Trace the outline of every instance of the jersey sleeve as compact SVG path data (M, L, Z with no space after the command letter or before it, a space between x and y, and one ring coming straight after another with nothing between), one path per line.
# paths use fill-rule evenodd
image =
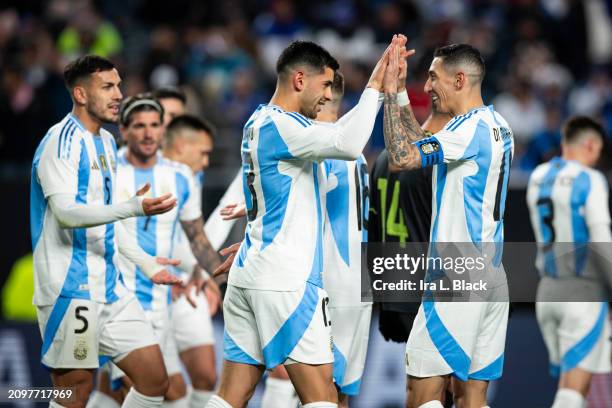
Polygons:
M89 161L80 156L87 156L81 137L69 132L62 132L51 136L41 155L36 174L43 191L45 198L55 194L64 194L75 195L78 193L79 181L79 169L81 165L86 166L84 170L88 170ZM83 163L80 162L84 159Z
M606 225L608 234L602 238L599 232L595 238L591 233L592 240L599 241L606 238L606 242L610 241L610 233L609 229L611 220L608 204L609 187L605 178L601 173L592 173L590 178L591 188L585 204L585 216L587 225L590 231L603 231L597 226Z
M304 160L321 161L327 158L346 160L355 160L361 153L371 135L378 110L378 103L379 91L369 88L364 91L355 111L347 120L331 124L327 123L313 123L300 116L296 117L296 113L288 112L278 113L275 117L275 122L283 143L278 143L279 147L275 152L276 159L283 160L300 159Z
M179 219L182 221L190 221L201 217L201 199L199 189L196 187L194 178L190 171L185 171L181 170L176 173L177 194L179 210Z

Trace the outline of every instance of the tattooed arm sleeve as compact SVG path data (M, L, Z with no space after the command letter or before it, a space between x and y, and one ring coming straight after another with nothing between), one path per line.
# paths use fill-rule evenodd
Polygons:
M422 163L421 155L417 146L411 143L425 138L425 132L421 129L420 125L416 120L409 105L404 107L400 107L397 100L397 93L385 93L384 114L383 127L385 143L389 154L390 167L394 170L406 170L421 167ZM402 110L405 111L402 115Z
M181 220L181 225L185 232L190 242L191 249L199 264L203 268L208 271L213 271L221 264L220 259L203 230L204 224L202 217L200 217L190 221L185 221Z

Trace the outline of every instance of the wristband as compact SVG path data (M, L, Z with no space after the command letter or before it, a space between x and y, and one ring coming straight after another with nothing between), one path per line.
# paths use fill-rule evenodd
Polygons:
M410 101L406 90L403 91L398 93L397 96L398 105L401 106L405 106L410 104Z

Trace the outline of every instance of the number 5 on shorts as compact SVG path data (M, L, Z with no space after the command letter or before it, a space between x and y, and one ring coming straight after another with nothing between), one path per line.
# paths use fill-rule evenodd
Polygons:
M85 311L85 313L89 309L85 306L77 306L75 310L75 318L83 323L83 325L80 329L76 329L75 328L74 333L79 334L84 333L88 328L88 321L85 316L81 315L81 312Z

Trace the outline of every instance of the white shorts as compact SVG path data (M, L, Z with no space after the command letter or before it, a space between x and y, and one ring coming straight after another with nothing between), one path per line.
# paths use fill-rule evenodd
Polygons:
M43 342L41 352L41 363L47 367L56 369L85 368L96 368L108 360L118 361L131 351L157 343L153 330L137 300L132 294L128 294L111 304L99 303L85 299L68 298L60 296L54 305L37 307L37 315Z
M255 365L265 365L269 370L283 363L297 362L314 365L332 363L334 359L332 350L331 319L327 305L329 299L325 290L310 283L306 283L303 287L296 291L278 291L249 289L228 285L224 303L225 330L224 335L224 360Z
M192 348L204 345L214 345L214 335L211 316L210 316L208 304L204 293L200 292L195 298L197 307L195 308L188 302L185 296L181 296L171 304L171 320L172 334L179 353Z
M342 393L355 396L359 394L361 379L364 369L367 351L372 308L371 303L358 306L338 307L330 307L334 348L334 380Z
M611 363L610 324L608 318L608 304L604 302L536 302L536 315L549 355L551 376L556 377L577 367L581 368L591 373L607 373L611 371Z
M156 340L160 347L167 374L170 376L181 372L181 366L176 346L171 331L171 326L167 317L160 320L159 313L152 313L146 310L145 314L149 323L153 329ZM122 379L126 374L117 366L111 362L108 363L112 389L116 391L122 387Z
M452 374L463 382L469 379L484 380L492 380L500 378L502 373L509 306L509 302L440 302L424 301L420 306L406 345L406 373L411 376L420 377L428 377Z

